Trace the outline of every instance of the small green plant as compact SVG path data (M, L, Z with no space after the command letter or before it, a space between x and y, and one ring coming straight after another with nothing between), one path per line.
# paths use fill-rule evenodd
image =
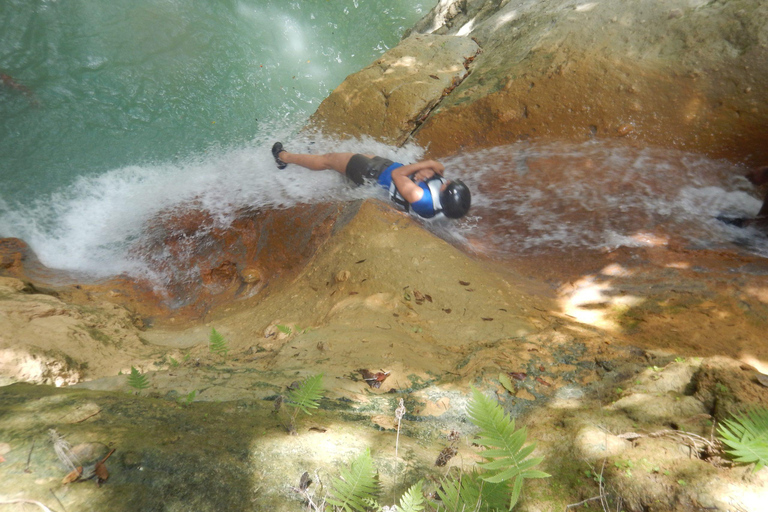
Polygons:
M150 384L146 375L140 373L136 368L132 366L131 369L131 373L128 375L127 380L129 386L137 390L137 393L139 393L144 389L148 388Z
M319 401L323 396L323 373L307 377L295 388L289 391L286 403L295 409L290 419L289 432L295 433L295 423L299 411L302 411L308 415L312 414L310 410L319 408Z
M194 400L196 396L196 390L194 390L188 394L184 397L177 400L177 404L178 403L183 406L187 406L191 404Z
M171 367L178 367L180 364L177 360L172 357L169 357L169 363Z
M470 421L481 429L474 443L487 448L479 454L486 461L477 465L486 471L481 475L482 481L491 484L506 483L509 488L508 509L511 510L518 501L525 479L534 478L548 478L550 474L532 469L544 459L539 457L528 458L535 448L535 442L524 447L528 433L524 427L516 430L515 423L497 402L492 400L473 388L473 397L468 410Z
M329 504L342 509L346 512L366 512L373 503L376 509L374 500L380 489L377 473L373 466L370 450L366 449L359 457L352 462L349 468L342 468L339 477L332 478L331 487L331 496L326 500Z
M285 334L291 334L292 330L290 326L279 324L275 326L279 331Z
M734 414L732 419L723 421L719 427L718 432L721 442L730 448L725 450L736 462L746 464L755 464L754 471L758 471L768 463L768 409L761 407L756 407L748 410L743 414Z
M210 352L222 356L226 356L229 351L228 343L224 336L219 333L213 327L211 333L209 337L209 348Z
M330 495L324 501L333 506L335 510L347 512L365 512L369 510L395 512L420 512L433 509L442 512L491 512L499 510L512 510L519 498L524 481L529 478L545 478L551 475L534 469L543 459L529 457L535 448L535 444L525 445L527 433L525 428L515 429L515 423L496 401L486 397L474 388L473 397L468 409L470 419L480 430L474 442L485 449L478 454L485 460L470 472L456 472L442 480L436 492L440 499L438 503L428 503L423 494L423 481L417 482L404 493L396 506L383 507L375 500L380 490L378 478L368 449L351 463L350 467L341 470L340 477L332 479ZM602 476L586 472L587 476L602 480ZM313 510L322 510L322 506L313 506Z
M425 501L423 493L423 481L420 480L406 491L401 498L397 508L397 512L422 512L425 508Z

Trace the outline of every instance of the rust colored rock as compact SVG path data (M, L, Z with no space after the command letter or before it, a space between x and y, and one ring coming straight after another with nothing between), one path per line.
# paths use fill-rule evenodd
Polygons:
M222 291L235 284L238 279L237 265L231 261L224 261L215 267L201 268L200 274L203 285L212 289Z
M617 133L621 136L625 136L628 135L634 131L634 127L630 124L626 124L621 126L617 129Z
M334 204L299 205L283 210L244 210L225 228L219 228L207 212L192 208L169 215L160 215L149 231L152 235L149 240L134 248L134 253L149 263L153 270L165 278L165 288L162 293L155 292L153 283L136 283L129 280L113 280L109 285L110 291L119 290L108 300L121 303L130 303L132 309L144 316L163 317L172 314L175 318L198 317L212 307L246 294L251 295L259 290L275 277L299 271L305 261L313 254L316 247L328 237L335 222L344 205ZM259 283L259 288L245 286Z
M29 251L29 246L22 240L15 238L2 238L0 241L0 274L16 277L23 275L24 262L27 258Z

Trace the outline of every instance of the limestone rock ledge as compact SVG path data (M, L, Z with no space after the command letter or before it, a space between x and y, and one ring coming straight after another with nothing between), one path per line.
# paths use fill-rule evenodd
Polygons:
M368 136L386 143L401 145L411 138L435 157L451 156L462 150L498 146L521 140L547 139L584 141L595 138L623 138L631 143L686 150L754 165L768 162L768 108L768 90L762 86L768 79L768 4L759 0L709 2L702 0L638 1L606 0L599 2L564 0L442 0L398 45L366 69L352 75L321 104L310 124L336 136Z
M724 157L754 165L768 161L768 135L764 129L768 120L768 91L762 86L768 78L768 4L759 0L716 2L703 0L639 1L606 0L598 2L563 0L449 0L438 4L411 32L473 37L484 50L472 64L470 75L427 119L416 135L416 141L437 155L452 154L461 148L494 146L524 139L545 138L584 140L594 137L622 137L642 143Z
M340 136L357 136L362 134L394 144L402 144L416 127L449 91L453 89L468 73L466 67L479 51L477 44L469 38L437 35L423 35L407 39L366 68L349 76L319 107L310 120L310 124L329 134Z
M86 379L113 375L145 359L141 354L147 353L130 313L122 307L107 303L79 306L66 303L55 296L39 293L21 280L8 277L0 277L0 386L17 381L60 386L74 384Z

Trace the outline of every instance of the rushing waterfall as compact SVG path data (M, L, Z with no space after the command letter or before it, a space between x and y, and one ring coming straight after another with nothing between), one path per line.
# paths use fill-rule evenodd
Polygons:
M191 205L206 210L225 228L241 207L287 208L295 204L383 195L377 189L349 189L339 175L292 169L277 173L269 149L273 140L284 140L294 151L371 151L404 163L419 159L424 149L413 146L398 149L364 140L338 141L294 135L325 96L349 74L360 69L397 42L402 33L431 7L430 2L323 1L287 2L247 0L189 5L170 0L117 1L105 3L7 0L0 7L0 184L0 236L23 238L46 266L102 277L118 274L147 275L149 257L130 250L145 237L150 220ZM714 247L747 241L747 235L716 218L754 215L760 205L732 165L684 153L650 148L639 150L594 141L578 145L521 143L446 159L449 174L464 178L475 191L473 215L447 229L444 223L429 223L436 232L463 240L475 250L499 258L557 248L647 244L652 229L673 233L679 243L700 247ZM765 254L767 244L757 234L749 234L749 249Z

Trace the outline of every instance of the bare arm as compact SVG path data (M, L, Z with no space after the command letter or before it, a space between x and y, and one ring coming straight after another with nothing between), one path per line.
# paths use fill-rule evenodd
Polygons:
M442 175L445 167L440 163L433 160L428 160L399 167L392 171L392 180L397 189L406 201L413 203L422 198L424 191L414 182L409 177L415 175L419 181L423 181L432 177L436 174Z

